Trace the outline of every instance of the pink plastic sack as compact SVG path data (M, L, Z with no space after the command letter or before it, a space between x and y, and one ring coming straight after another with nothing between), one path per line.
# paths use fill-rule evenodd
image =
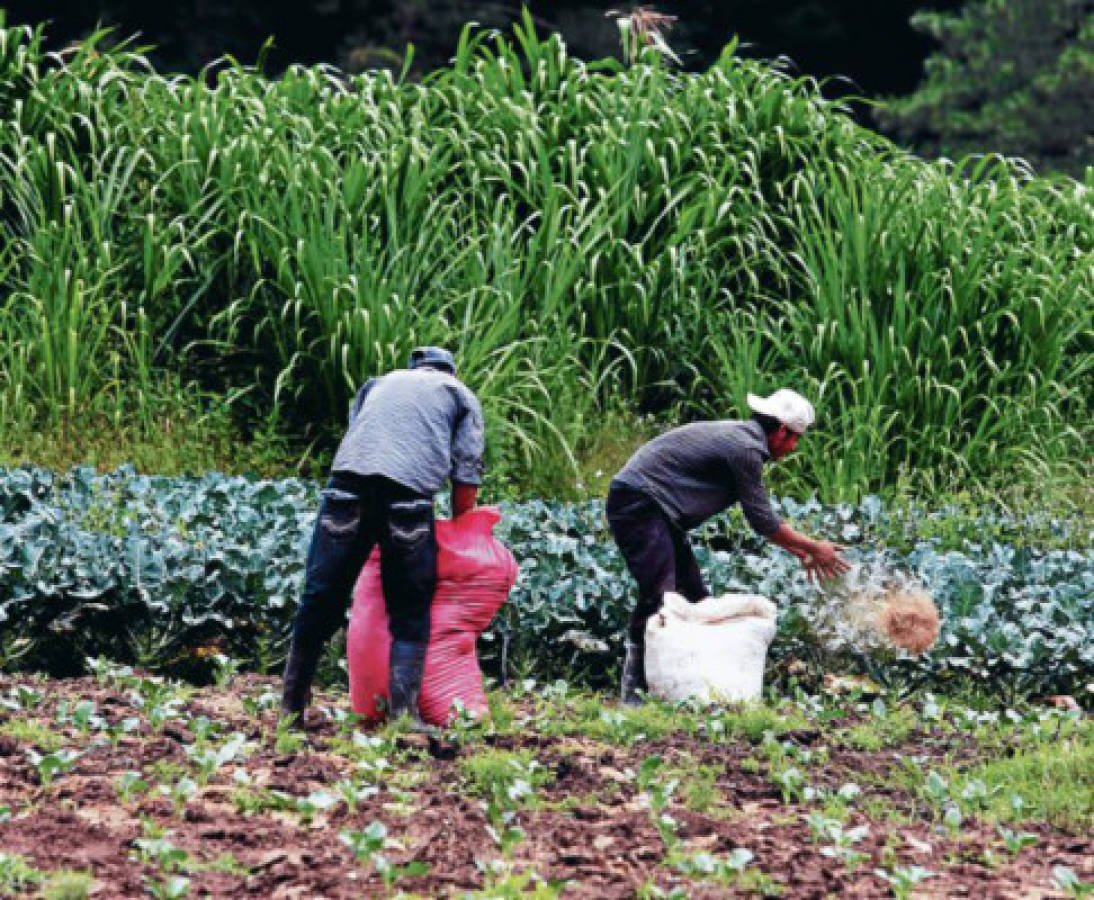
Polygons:
M431 610L431 630L419 703L420 713L424 721L442 726L452 717L454 701L459 700L467 711L479 717L488 711L476 651L476 640L505 601L517 577L517 565L512 553L491 534L500 517L497 507L479 507L453 520L436 521L438 583ZM357 580L347 637L347 652L351 700L354 711L372 721L383 717L378 700L388 698L388 669L391 638L381 584L379 549L373 552Z

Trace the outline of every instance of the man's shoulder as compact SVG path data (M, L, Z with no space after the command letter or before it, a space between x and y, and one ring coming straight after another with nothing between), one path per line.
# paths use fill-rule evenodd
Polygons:
M752 426L756 424L750 420L715 419L713 420L700 420L684 424L662 434L661 437L678 437L685 438L704 437L712 439L722 438L734 440L740 442L754 442L759 437Z
M695 434L700 435L721 453L740 463L761 465L768 455L766 440L761 426L753 420L720 419L696 423Z

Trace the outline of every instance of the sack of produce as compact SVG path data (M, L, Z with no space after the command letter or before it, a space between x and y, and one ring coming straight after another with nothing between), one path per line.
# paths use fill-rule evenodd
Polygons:
M443 726L452 718L456 700L471 714L479 717L488 711L476 649L476 640L505 601L517 577L517 565L512 553L491 534L501 515L496 507L479 507L453 520L437 520L437 587L431 610L431 629L419 701L420 715L425 722ZM388 694L388 665L391 640L381 582L379 550L375 550L364 567L357 583L347 636L347 652L351 700L354 712L374 721L382 717Z
M775 634L777 609L774 604L761 595L733 594L707 598L693 605L677 593L665 593L662 609L647 621L645 640L645 671L650 694L673 702L691 698L704 702L751 700L761 696L767 649Z

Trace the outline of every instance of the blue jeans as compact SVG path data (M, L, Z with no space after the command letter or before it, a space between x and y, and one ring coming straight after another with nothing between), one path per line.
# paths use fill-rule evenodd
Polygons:
M430 630L430 608L435 590L437 549L432 499L382 476L363 477L347 473L334 473L324 491L307 559L304 592L294 620L293 637L302 647L321 648L345 621L353 587L375 544L380 545L382 585L393 639L427 644Z

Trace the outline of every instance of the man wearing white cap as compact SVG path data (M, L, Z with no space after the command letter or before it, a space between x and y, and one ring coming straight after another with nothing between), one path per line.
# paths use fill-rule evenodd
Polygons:
M811 579L830 578L843 573L849 566L838 554L843 548L832 542L811 539L793 529L777 515L762 483L762 464L788 455L816 418L810 402L792 390L782 388L765 398L748 393L747 401L754 414L751 419L696 422L668 431L639 448L611 482L606 508L610 529L638 586L639 598L630 620L621 692L624 703L638 704L646 687L644 671L644 640L646 620L660 608L664 593L673 590L695 603L708 595L685 532L737 502L751 527L763 537L799 557Z

